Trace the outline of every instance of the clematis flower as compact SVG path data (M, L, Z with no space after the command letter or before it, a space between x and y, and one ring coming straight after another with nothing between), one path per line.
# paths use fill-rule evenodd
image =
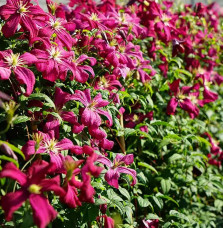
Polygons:
M104 222L104 226L102 227L107 228L115 228L115 224L114 220L110 217L109 217L106 215L101 215L103 216L99 216L95 219L99 222L101 221L101 218Z
M31 207L33 211L33 215L34 223L40 228L45 228L49 222L55 219L58 214L50 204L47 198L45 197L44 192L53 191L56 195L60 195L64 194L64 190L60 186L60 180L59 176L50 179L46 179L46 175L49 171L51 167L48 162L42 161L36 161L29 168L26 174L22 172L12 163L7 163L4 167L0 174L0 179L5 177L10 178L16 181L20 184L21 188L17 191L8 193L1 198L1 205L5 213L6 220L8 221L12 220L13 213L22 206L23 203L28 199L30 203Z
M124 155L120 154L117 154L113 162L113 163L106 157L99 155L99 157L97 159L98 162L103 164L109 167L109 168L105 175L105 179L109 185L110 185L116 188L119 188L118 180L120 176L120 173L124 173L132 176L133 179L132 184L133 185L137 184L136 183L136 171L132 169L128 168L122 165L129 165L133 163L134 159L134 158L133 154Z
M41 37L47 37L51 38L52 35L56 36L55 37L54 42L58 43L59 45L63 45L70 51L72 47L74 41L72 37L68 32L69 31L74 31L75 29L75 24L71 22L66 22L66 20L58 18L50 17L49 21L47 23L46 21L46 26L39 30L39 34L37 34Z
M97 160L98 156L95 152L94 154L93 148L92 150L88 150L89 154L89 156L86 161L85 165L82 167L81 172L83 183L83 184L80 189L81 191L79 198L82 202L85 202L94 203L94 199L93 197L95 193L95 191L91 184L91 175L95 177L98 177L103 169L102 167L97 166L94 164Z
M112 126L113 120L112 122L112 118L108 112L101 109L99 108L107 106L110 103L107 101L103 100L101 95L100 93L96 95L93 99L91 99L90 90L91 89L87 89L83 91L77 90L74 92L76 93L71 96L73 100L76 100L81 102L81 103L86 107L81 110L81 122L86 126L96 129L101 125L101 119L100 115L103 115L107 117L109 122L109 126Z
M159 224L159 220L157 219L149 220L145 220L145 218L142 222L142 225L141 223L140 228L158 228Z
M31 37L35 37L36 36L38 31L37 24L42 25L40 24L44 25L46 18L47 20L47 15L38 5L34 5L29 2L32 0L7 0L7 1L6 5L1 6L0 9L0 16L5 20L7 20L5 24L3 25L2 30L3 33L6 38L10 37L14 35L17 29L19 24L24 28L24 29L29 31Z
M45 79L53 82L58 79L65 80L66 78L66 73L69 68L70 70L69 59L72 55L73 57L73 52L71 51L66 51L62 48L54 45L46 41L41 48L45 49L44 50L40 49L34 49L30 52L37 57L38 61L36 62L36 66L37 70L43 73L43 78Z
M88 80L89 76L89 72L93 78L95 75L93 70L92 67L91 67L87 65L81 65L84 61L89 60L91 65L92 66L96 64L96 59L92 57L88 57L87 55L83 54L76 59L73 57L70 65L71 65L70 69L72 73L71 80L75 79L77 82L84 83Z
M1 51L0 54L0 78L1 80L5 80L9 79L12 72L14 73L15 77L20 84L25 84L26 86L26 91L25 95L29 95L32 93L35 82L35 77L32 71L25 67L23 66L26 65L30 65L36 62L37 58L33 55L29 53L25 53L20 56L20 54L14 54L11 50L7 50L5 51Z
M66 156L63 164L65 169L66 175L66 177L63 186L64 191L65 189L65 194L61 196L60 197L60 201L64 202L66 204L70 207L72 208L76 208L77 206L81 206L81 202L78 197L78 193L77 188L80 189L83 183L77 180L75 176L76 176L80 173L81 169L79 168L78 168L84 161L85 160L74 161L72 157L68 156Z
M77 134L81 132L83 130L84 126L84 125L78 123L78 119L76 115L71 111L67 111L63 110L63 106L70 100L71 100L71 94L65 92L60 89L61 88L56 87L54 97L54 101L56 108L56 110L55 111L60 115L63 120L68 122L73 125L73 130L72 128L73 133Z
M199 93L198 88L199 90L199 84L195 84L195 85L191 87L185 86L181 88L181 92L179 87L180 79L178 79L173 82L174 83L169 84L170 90L173 93L174 97L172 97L167 106L167 114L170 115L174 115L177 107L179 105L184 110L188 112L189 116L193 119L194 118L199 114L199 110L197 106L195 105L200 104L201 106L201 102L202 101L198 100ZM194 90L195 90L195 92L191 92Z
M66 138L65 138L60 141L56 140L55 138L54 131L51 131L47 134L40 132L39 132L35 134L34 133L33 140L29 140L22 148L22 150L27 158L31 155L36 153L37 154L46 153L50 155L50 161L55 164L58 171L61 171L63 168L64 157L60 152L64 150L68 150L74 148L72 141Z

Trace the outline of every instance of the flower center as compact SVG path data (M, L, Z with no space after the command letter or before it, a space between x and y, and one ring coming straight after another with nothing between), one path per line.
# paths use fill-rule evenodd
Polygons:
M44 142L44 146L47 152L52 152L56 154L58 154L60 150L60 149L57 145L57 140L53 138L54 139L51 139L47 141Z
M178 97L179 100L181 101L186 98L186 96L182 94L179 94Z
M134 114L133 119L134 122L138 121L139 119L138 115Z
M189 98L193 104L196 104L197 102L197 97L192 95L189 97Z
M92 101L90 105L88 107L89 109L94 110L95 110L95 105L97 105L97 102L96 101Z
M99 21L99 19L96 13L92 13L90 19L94 21Z
M7 63L10 67L17 68L15 67L20 66L24 64L23 60L18 58L21 56L20 55L19 53L15 54L12 53L11 55L5 57L5 59Z
M51 20L50 23L53 29L58 30L63 29L62 25L61 27L61 22L58 20L55 21Z
M42 187L38 185L34 184L33 184L29 186L28 190L30 193L37 194L41 194L40 190L41 190Z
M50 58L53 59L58 62L61 62L61 57L62 57L61 53L59 49L55 47L52 47L51 50L48 51L50 55Z

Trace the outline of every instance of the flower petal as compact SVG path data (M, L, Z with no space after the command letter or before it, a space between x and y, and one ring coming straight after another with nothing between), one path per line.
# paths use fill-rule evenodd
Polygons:
M131 175L133 177L133 181L131 185L135 185L137 181L136 176L137 175L135 170L129 168L123 167L118 167L117 170L119 173L123 173Z
M113 186L113 187L117 188L119 187L118 180L120 176L120 175L117 169L109 169L105 175L105 179L109 185Z
M10 221L14 212L15 211L20 208L25 201L28 197L27 193L21 190L17 190L19 191L9 193L1 198L1 205L5 213L6 219L8 221Z
M30 203L33 211L33 216L35 224L40 228L45 228L50 222L51 221L55 219L57 215L57 213L51 205L50 205L48 200L42 195L35 194L31 194L29 198Z
M15 72L15 76L17 80L18 80L20 84L25 84L26 86L26 91L25 95L29 96L32 93L35 82L35 77L32 71L26 68L22 67L17 67L14 72Z
M1 178L5 177L10 178L17 181L18 182L22 185L24 185L25 184L27 180L26 175L17 168L14 164L10 162L5 165L3 169L0 173L0 178Z
M10 75L11 75L11 70L3 67L0 67L0 79L3 80L9 79Z

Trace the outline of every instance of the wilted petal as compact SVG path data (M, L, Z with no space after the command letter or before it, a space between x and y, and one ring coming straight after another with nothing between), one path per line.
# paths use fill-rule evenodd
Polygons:
M51 205L50 205L48 200L42 195L35 194L31 194L29 198L30 203L33 211L33 216L35 224L40 228L45 228L50 222L51 221L55 219L57 215L57 213Z

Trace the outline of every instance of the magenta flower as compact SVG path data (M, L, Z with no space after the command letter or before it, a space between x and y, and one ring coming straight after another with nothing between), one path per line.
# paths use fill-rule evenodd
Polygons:
M117 80L117 76L115 75L104 75L106 76L98 77L96 80L94 88L96 89L100 89L104 90L105 89L110 91L115 90L119 90L117 89L122 87L122 86L119 80Z
M159 220L157 219L149 220L145 220L145 218L142 222L142 225L141 223L140 228L158 228L159 224Z
M78 193L77 188L80 189L83 184L83 183L77 180L76 180L75 176L76 176L80 173L81 169L79 168L78 168L84 161L85 160L74 161L72 157L68 156L66 156L64 162L64 167L66 171L66 177L64 182L63 187L65 191L65 194L60 197L60 201L64 202L66 204L70 207L72 208L76 208L77 206L81 206L81 202L78 197Z
M100 215L102 216L98 216L96 219L101 225L101 222L104 222L104 226L102 227L107 228L115 228L115 224L114 220L110 217L109 217L106 215Z
M74 55L72 51L66 51L60 47L52 45L48 42L44 42L44 50L38 49L32 49L31 53L36 56L38 60L36 63L37 70L43 73L43 78L45 79L53 82L58 79L65 80L66 78L66 73L69 68L70 70L70 63L69 58Z
M183 110L187 111L190 116L192 119L196 117L199 113L199 110L197 106L195 105L200 104L201 106L201 102L202 101L198 100L199 93L198 88L199 90L199 84L195 84L195 85L191 87L185 86L181 88L181 92L179 87L180 79L176 80L173 83L169 84L170 90L173 93L174 97L172 97L167 106L167 114L170 115L174 115L177 107L179 103L179 105ZM195 90L195 92L191 92L194 90Z
M29 31L31 37L35 37L37 35L38 31L37 24L41 25L42 24L43 25L45 21L48 16L46 14L38 5L34 5L29 2L32 0L7 0L7 1L6 5L1 6L0 9L0 15L2 19L7 20L5 24L3 25L2 30L3 33L6 38L10 37L14 35L17 29L19 24L24 28L24 29Z
M49 222L55 219L58 214L50 204L47 198L45 197L44 192L53 191L57 195L64 195L64 190L60 186L60 180L59 176L49 179L45 178L51 167L48 162L42 161L36 161L29 168L26 174L22 172L12 163L7 163L3 169L0 173L0 178L8 177L17 181L22 187L17 191L8 193L1 198L1 205L5 213L6 220L8 221L12 220L13 213L22 206L22 205L28 198L33 211L33 218L36 225L40 228L45 228Z
M54 41L59 44L63 45L70 51L72 47L74 41L72 37L67 31L74 31L75 29L75 24L71 22L67 22L63 19L58 19L60 18L55 19L54 17L50 17L49 21L48 21L46 26L41 29L40 30L38 35L41 37L47 37L51 38L51 37L54 33L56 36Z
M64 157L60 152L64 150L68 150L74 148L72 141L66 138L65 138L60 141L56 140L54 135L54 131L51 131L47 133L49 134L45 134L41 132L36 133L33 138L35 140L29 140L22 148L22 150L27 158L31 155L36 153L37 154L46 153L50 155L50 161L56 165L57 170L61 171L63 168Z
M5 51L1 51L0 54L0 78L1 80L5 80L9 79L12 72L15 74L15 78L17 79L20 84L25 84L26 86L26 91L25 95L29 95L32 93L35 82L35 77L32 71L25 67L23 66L26 65L30 65L36 62L37 58L33 55L29 53L25 53L20 56L20 54L14 54L11 50L7 50Z
M133 163L134 159L134 158L133 154L124 155L120 154L117 154L113 162L113 163L107 158L103 156L99 156L97 159L97 161L109 167L109 168L105 175L105 179L109 185L113 186L113 187L117 188L119 187L118 180L120 176L120 173L124 173L132 176L133 179L132 184L133 185L137 184L136 183L136 171L132 169L128 168L122 165L129 165Z
M76 90L74 95L72 95L72 99L80 101L85 107L85 108L81 110L81 122L86 126L94 128L94 129L99 127L101 124L101 119L100 115L103 115L107 117L109 122L109 126L112 126L113 123L111 115L108 112L101 109L99 108L107 106L110 103L107 101L103 100L101 95L100 93L96 95L93 99L91 99L90 90L91 89L87 89L84 91Z
M92 67L91 67L87 65L81 65L84 61L89 60L91 65L92 66L96 64L96 59L92 57L88 57L87 55L83 54L76 59L73 56L73 58L70 65L71 65L70 71L71 70L73 75L70 77L72 81L74 78L77 81L81 83L85 83L88 79L89 77L89 73L94 77L95 75L93 70Z
M54 96L54 101L56 108L56 112L60 115L63 120L68 122L72 124L73 126L73 133L77 134L81 132L83 130L84 126L78 123L78 120L76 115L71 111L67 111L63 110L63 106L70 100L71 100L71 94L65 92L60 89L61 88L56 87L55 93Z

